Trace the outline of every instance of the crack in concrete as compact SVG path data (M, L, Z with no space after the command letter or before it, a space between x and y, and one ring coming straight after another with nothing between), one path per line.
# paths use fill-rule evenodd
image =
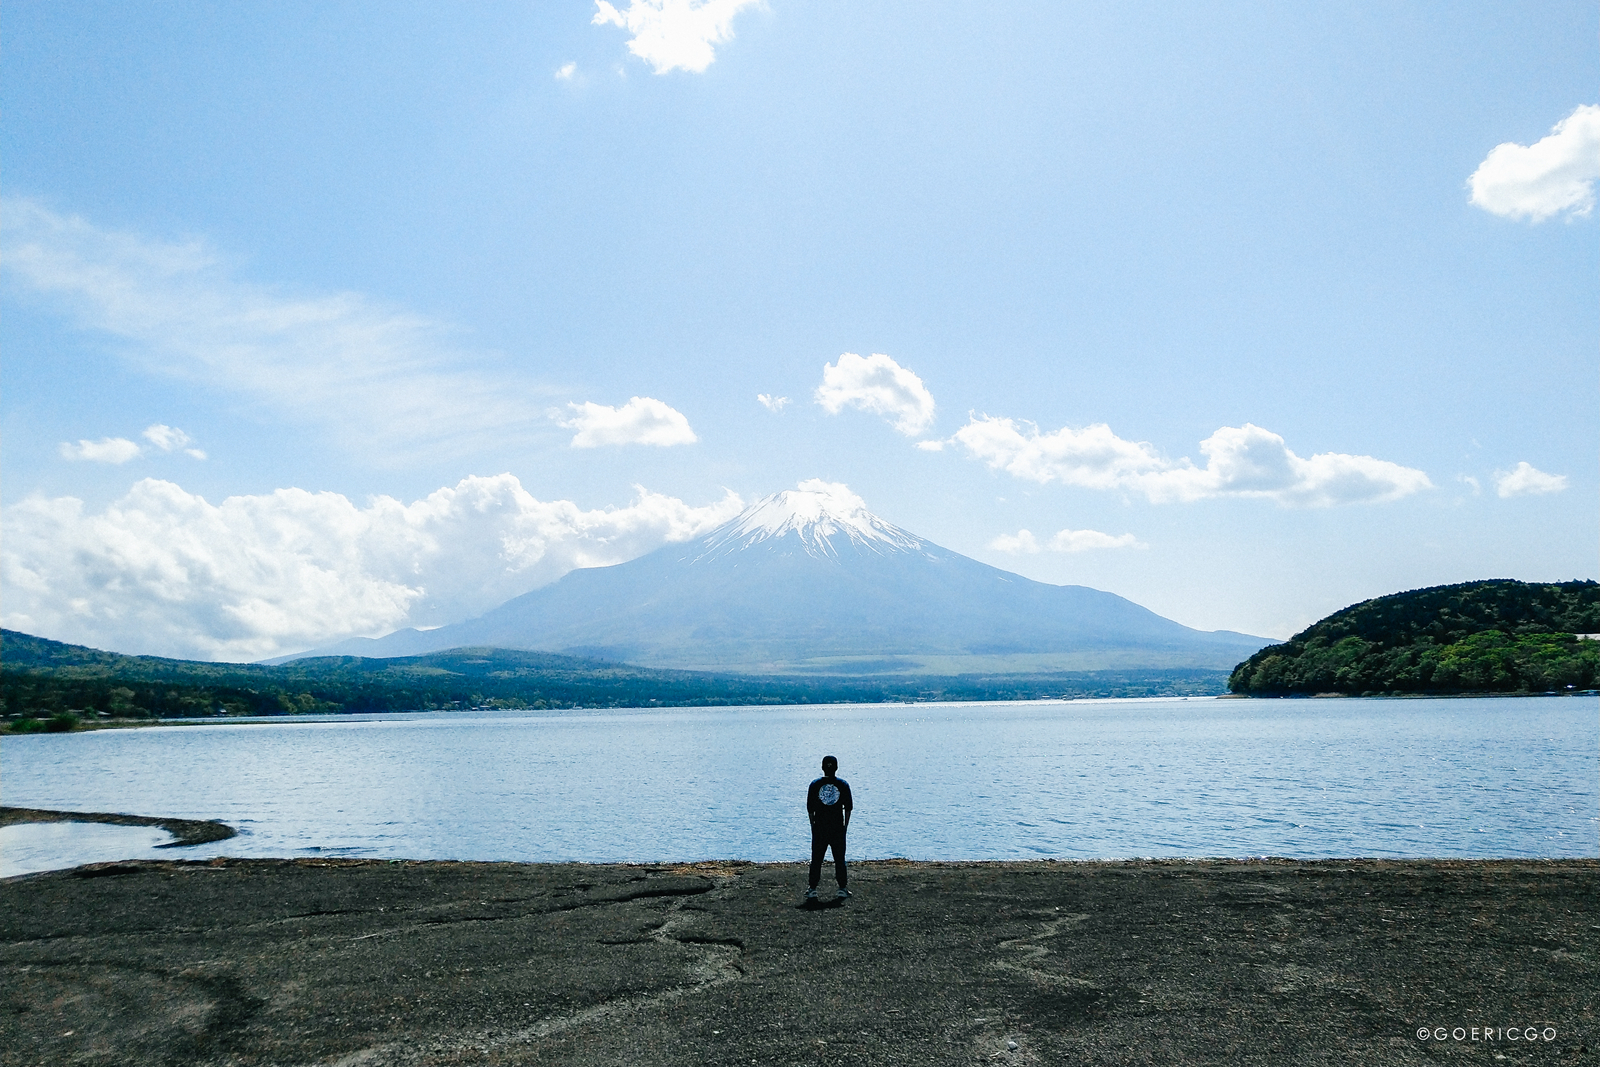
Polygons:
M424 1043L386 1044L355 1051L335 1061L332 1067L359 1067L370 1064L399 1065L429 1056L475 1051L485 1053L495 1049L532 1043L583 1025L669 1003L748 977L741 961L744 950L743 940L674 933L678 928L694 920L682 911L689 898L731 890L738 874L710 874L717 884L685 891L660 889L583 905L592 906L651 897L679 897L669 905L667 917L651 930L647 939L601 943L679 945L699 952L699 959L690 971L691 983L644 994L622 997L563 1015L550 1016L529 1026L500 1035L476 1034Z
M1034 934L999 942L996 948L1018 954L1019 960L1000 958L990 961L989 968L1023 975L1028 980L1072 998L1100 996L1101 991L1094 983L1075 976L1047 971L1035 964L1052 954L1043 942L1085 922L1090 916L1084 913L1052 914ZM979 1026L968 1041L971 1054L978 1062L1012 1066L1042 1062L1027 1033L1010 1025L1005 1012L1000 1011L997 1017L974 1020Z
M997 948L1010 950L1020 953L1025 960L1037 961L1051 954L1050 950L1039 942L1055 937L1068 928L1080 925L1090 917L1086 914L1075 913L1058 916L1043 924L1040 932L1024 937L1011 939L1000 942ZM989 965L995 969L1013 971L1023 974L1034 980L1049 983L1064 984L1087 989L1094 988L1093 984L1085 980L1066 975L1049 972L1034 966L998 958Z
M712 893L717 887L714 883L701 886L679 887L653 887L629 893L592 900L580 901L537 910L524 910L509 914L488 916L479 915L431 918L351 938L351 942L380 937L409 933L435 926L483 922L501 922L570 912L591 908L627 903L638 900L671 897L687 898Z

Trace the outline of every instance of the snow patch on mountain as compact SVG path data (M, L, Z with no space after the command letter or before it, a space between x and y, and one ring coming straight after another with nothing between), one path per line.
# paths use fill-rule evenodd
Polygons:
M701 541L704 550L694 558L700 560L747 548L766 541L795 535L806 553L815 557L838 558L837 537L854 546L877 552L922 551L923 543L918 538L870 513L863 500L843 484L811 479L801 482L796 490L787 490L763 498Z

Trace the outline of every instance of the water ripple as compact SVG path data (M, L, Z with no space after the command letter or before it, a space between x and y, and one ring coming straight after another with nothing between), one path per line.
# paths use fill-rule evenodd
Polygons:
M187 851L187 855L349 855L426 858L622 861L727 857L792 861L807 853L803 792L823 751L836 753L855 791L852 854L933 859L1173 856L1595 856L1600 816L1595 774L1600 722L1590 697L1468 700L1128 701L921 705L910 718L902 705L425 714L209 724L193 728L8 737L0 755L8 805L224 819L246 831L238 838Z

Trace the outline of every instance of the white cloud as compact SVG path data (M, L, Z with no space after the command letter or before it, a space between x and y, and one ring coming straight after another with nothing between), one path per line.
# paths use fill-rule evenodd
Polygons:
M1135 548L1143 549L1148 547L1132 534L1112 535L1092 530L1081 530L1063 529L1053 536L1049 544L1050 549L1057 552L1070 553L1104 549Z
M190 444L192 440L189 435L180 429L162 424L153 424L145 429L142 434L145 439L165 453Z
M571 80L575 73L577 66L575 62L568 62L556 70L554 77L558 80Z
M762 393L757 395L758 402L771 411L776 412L781 412L784 407L790 402L788 397L778 396L774 396Z
M1022 529L1015 535L999 535L988 544L991 549L1012 554L1037 554L1040 550L1040 546L1035 536L1028 529Z
M374 636L408 625L431 626L470 617L579 568L620 563L669 542L688 541L739 513L743 501L730 491L717 503L699 507L641 489L628 506L585 511L569 501L537 501L510 474L466 479L408 505L380 496L361 508L340 494L285 489L266 495L229 497L216 506L170 482L145 479L99 514L88 513L78 499L31 497L7 508L0 552L0 579L5 589L3 626L39 635L121 651L236 660L257 659L304 649L355 634Z
M89 461L121 464L144 455L146 450L136 442L123 438L103 438L97 441L80 440L75 443L62 443L58 448L59 454L66 459L76 461ZM206 459L206 454L200 449L183 447L193 443L192 439L182 430L162 424L152 424L140 435L160 452L169 453L182 447L186 454L197 459Z
M950 439L992 467L1030 481L1139 492L1155 502L1223 497L1269 498L1286 505L1321 506L1343 503L1392 501L1432 486L1424 472L1367 456L1324 453L1303 459L1287 448L1281 436L1252 425L1221 428L1200 445L1207 466L1197 468L1190 460L1168 461L1149 444L1121 439L1105 424L1041 433L1037 427L1007 418L974 417Z
M1538 470L1523 460L1513 470L1496 472L1495 483L1498 496L1502 498L1524 495L1534 495L1561 492L1568 488L1568 478L1564 475L1551 475Z
M715 46L733 38L732 21L742 10L759 4L760 0L632 0L624 11L605 0L597 0L596 13L591 20L594 25L616 25L631 33L628 50L651 65L655 73L664 74L677 69L702 73L715 59Z
M484 444L536 432L544 405L531 402L536 387L507 370L485 372L466 366L466 357L450 348L438 324L351 293L322 296L288 296L273 288L234 281L212 252L199 242L171 243L99 229L80 218L59 215L28 199L0 199L4 244L0 265L25 288L59 303L82 326L119 338L121 354L150 372L202 382L248 396L298 420L318 422L350 446L396 464L423 452L462 454Z
M119 464L127 462L141 455L143 450L136 442L123 438L103 438L96 441L81 439L74 444L65 442L58 446L58 452L63 458L74 461L86 461Z
M1002 535L991 541L989 547L999 551L1016 554L1035 554L1046 548L1052 552L1071 553L1103 549L1132 548L1148 548L1146 544L1139 541L1133 534L1111 535L1097 531L1064 529L1053 535L1045 545L1041 545L1037 538L1027 529L1022 529L1015 535Z
M613 445L639 444L665 447L693 443L698 440L685 416L660 400L634 396L620 408L590 403L567 405L574 413L570 419L560 421L561 426L578 431L570 442L573 448L589 448Z
M932 396L915 373L899 365L887 355L875 354L865 358L853 353L842 353L836 364L825 364L822 383L815 391L815 400L828 412L834 414L849 406L881 415L903 434L914 436L924 431L933 420L935 405Z
M943 451L945 442L935 439L916 442L915 447L920 450L934 452Z
M1600 105L1581 105L1554 127L1550 135L1529 146L1506 142L1493 148L1470 178L1471 203L1499 216L1538 222L1565 211L1574 216L1587 216L1594 206L1593 182L1600 177Z
M202 460L206 459L206 453L198 448L186 447L193 444L193 439L186 433L180 429L162 424L154 424L146 428L142 435L148 441L163 452L171 452L181 448L185 453L193 458Z
M1106 424L1096 424L1079 431L1066 428L1050 433L1040 433L1037 427L1007 418L973 417L951 439L993 468L1002 469L1022 479L1046 483L1054 481L1090 488L1111 489L1123 487L1139 476L1161 468L1164 463L1149 445L1125 441L1117 437Z

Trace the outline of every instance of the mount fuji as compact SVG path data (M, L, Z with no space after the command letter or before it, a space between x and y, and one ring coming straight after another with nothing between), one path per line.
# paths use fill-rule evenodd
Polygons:
M549 585L515 598L477 618L425 631L402 630L380 639L354 639L304 655L408 656L466 646L559 652L650 666L724 671L877 674L1029 673L1143 668L1230 668L1272 641L1229 631L1195 631L1114 594L1079 586L1055 586L1024 578L945 549L879 518L844 486L813 480L762 499L735 518L695 541L667 546L624 564L573 571Z

